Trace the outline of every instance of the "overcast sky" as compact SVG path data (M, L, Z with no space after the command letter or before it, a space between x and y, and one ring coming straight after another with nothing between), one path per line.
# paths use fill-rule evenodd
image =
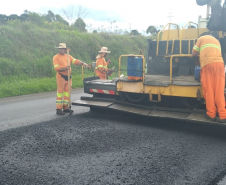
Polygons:
M29 0L8 0L1 3L0 10L0 14L4 14L8 15L12 14L16 14L20 15L26 10L43 14L46 14L50 9L54 13L63 15L62 9L67 10L70 6L75 8L79 6L86 8L89 14L85 17L84 22L88 25L92 24L92 28L97 28L102 26L107 29L111 29L111 22L116 21L116 22L112 24L112 29L117 27L121 29L136 29L141 32L147 29L149 25L166 25L170 20L170 12L171 14L171 22L176 23L182 25L190 21L198 22L198 15L205 17L206 13L206 6L201 7L201 6L196 5L196 0L127 0L115 0L111 1L107 0L63 0L65 1L56 0L52 1L44 0L33 1Z

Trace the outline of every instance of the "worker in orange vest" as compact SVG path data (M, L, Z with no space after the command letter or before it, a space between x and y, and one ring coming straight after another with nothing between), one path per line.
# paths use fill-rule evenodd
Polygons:
M205 32L198 40L192 51L192 56L196 56L200 55L201 78L202 87L203 91L204 98L206 102L206 107L207 111L205 117L212 121L216 121L216 114L218 113L219 117L218 121L224 123L222 122L226 122L225 95L224 97L225 79L225 73L224 64L221 52L221 45L217 39L218 35L216 32Z
M112 72L112 69L108 69L108 67L107 67L111 62L111 60L109 60L106 62L104 57L106 57L108 52L109 53L111 52L107 50L109 49L107 47L103 47L102 47L100 52L99 50L99 53L96 58L96 65L95 70L96 68L96 74L100 79L105 80L107 79L107 74L108 72Z
M56 107L56 114L60 115L64 115L66 113L70 113L70 111L68 107L69 99L68 80L68 70L70 70L70 74L71 74L71 69L70 65L68 67L67 60L67 53L66 55L67 50L66 43L61 43L60 42L59 47L54 47L59 49L59 53L54 56L53 59L53 64L54 68L57 73L56 76L57 84L57 88ZM74 58L70 55L69 56L70 64L78 65L84 65L85 67L89 66L87 64L79 60ZM70 84L71 86L72 84L72 80L70 75ZM62 110L63 108L63 112Z

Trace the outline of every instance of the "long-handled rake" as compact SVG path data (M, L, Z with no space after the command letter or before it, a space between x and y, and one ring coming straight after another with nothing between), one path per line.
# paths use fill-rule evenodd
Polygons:
M71 110L71 85L70 81L71 83L70 78L70 70L68 70L68 84L69 98L69 105L68 106L70 111L69 115L71 115L73 112L73 110ZM67 48L67 65L70 66L69 55L69 50L71 49Z

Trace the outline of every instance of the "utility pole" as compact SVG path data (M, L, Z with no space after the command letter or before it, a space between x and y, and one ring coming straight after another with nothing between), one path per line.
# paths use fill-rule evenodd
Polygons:
M111 27L111 33L112 31L112 24L116 22L115 20L111 22L110 21Z
M114 25L114 33L115 31L115 24ZM114 23L116 22L114 19Z
M173 13L171 12L167 14L171 14L168 16L166 16L170 18L170 24L171 22L171 18L175 16L170 15Z

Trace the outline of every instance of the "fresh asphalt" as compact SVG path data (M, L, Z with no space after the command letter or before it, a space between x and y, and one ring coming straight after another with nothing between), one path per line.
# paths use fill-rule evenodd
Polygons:
M149 118L122 113L105 111L91 112L89 108L83 107L72 106L74 113L70 116L59 116L55 115L55 93L46 93L12 98L0 99L0 184L31 185L35 184L40 185L66 185L112 185L116 184L145 185L182 185L186 184L197 185L208 185L217 184L223 178L226 173L226 127L221 126L187 123L179 121ZM72 101L78 99L83 93L81 89L72 92Z

